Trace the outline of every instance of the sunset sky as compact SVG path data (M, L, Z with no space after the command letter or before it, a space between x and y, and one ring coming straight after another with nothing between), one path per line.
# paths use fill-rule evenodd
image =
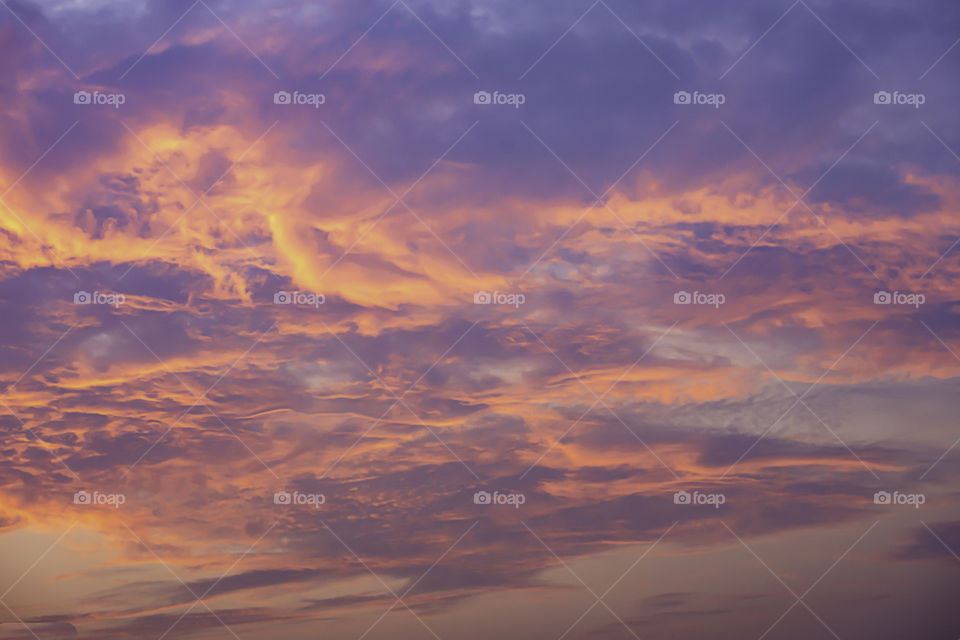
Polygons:
M395 0L240 0L0 0L0 639L507 640L958 640L960 628L960 4L950 0Z

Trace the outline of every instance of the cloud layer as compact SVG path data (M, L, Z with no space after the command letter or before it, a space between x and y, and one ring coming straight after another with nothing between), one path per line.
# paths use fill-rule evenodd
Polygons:
M338 637L445 638L800 637L956 637L960 625L950 595L958 586L957 434L960 121L957 116L960 10L939 0L899 6L888 3L498 2L156 3L106 1L6 3L0 15L0 638L315 637L318 627Z

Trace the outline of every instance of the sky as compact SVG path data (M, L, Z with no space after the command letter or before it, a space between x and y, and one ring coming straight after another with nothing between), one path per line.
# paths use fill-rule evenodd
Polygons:
M960 635L960 384L960 5L946 0L713 0L332 0L327 2L182 0L0 0L0 639L375 640L957 639Z

